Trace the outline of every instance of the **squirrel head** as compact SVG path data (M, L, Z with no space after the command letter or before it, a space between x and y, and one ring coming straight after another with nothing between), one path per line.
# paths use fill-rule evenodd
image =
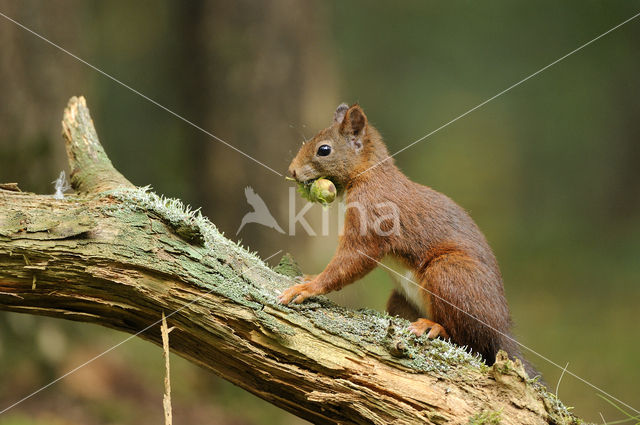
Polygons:
M368 124L368 120L361 107L357 103L350 107L343 102L336 109L331 126L321 131L310 140L305 142L289 166L289 174L299 182L306 182L320 178L327 178L344 187L360 173L368 168L369 164L373 165L378 157L383 156L377 154L382 149L384 154L386 150L374 128Z

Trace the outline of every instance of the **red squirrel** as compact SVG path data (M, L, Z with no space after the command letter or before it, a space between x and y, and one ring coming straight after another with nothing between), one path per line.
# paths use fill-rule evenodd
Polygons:
M360 106L340 104L334 114L333 123L303 145L291 163L288 171L295 180L306 183L322 177L331 180L346 197L347 206L342 234L335 255L321 273L285 290L278 299L283 303L300 303L310 297L338 290L364 276L381 263L388 264L390 260L405 269L403 274L391 273L396 285L387 303L387 313L411 320L410 330L419 336L426 332L428 338L443 337L480 354L488 364L493 364L498 350L503 348L510 356L521 358L530 377L538 374L523 358L514 339L510 336L511 318L504 292L501 274L496 259L483 234L468 214L447 196L410 180L397 168L377 130L370 124ZM389 205L394 206L395 218L389 215ZM364 208L349 208L352 204Z

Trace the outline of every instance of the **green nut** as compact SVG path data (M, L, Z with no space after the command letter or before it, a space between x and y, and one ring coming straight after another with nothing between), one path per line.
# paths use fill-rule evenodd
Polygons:
M311 186L310 191L310 197L309 197L312 202L318 202L324 205L330 204L335 200L337 192L336 186L330 180L321 178L314 181Z

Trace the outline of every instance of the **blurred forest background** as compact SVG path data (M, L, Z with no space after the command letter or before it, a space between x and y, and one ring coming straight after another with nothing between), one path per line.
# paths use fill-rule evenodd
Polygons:
M359 101L394 152L640 11L639 1L502 1L478 2L262 1L24 1L0 0L0 11L282 173L302 141L329 124L336 104ZM640 99L640 17L397 156L397 164L413 179L446 193L468 210L486 234L500 262L519 340L630 404L640 409ZM0 16L0 182L17 181L26 192L53 193L52 182L67 165L59 128L63 109L70 95L86 95L101 140L115 166L136 185L152 185L156 192L181 199L202 210L223 232L266 257L280 249L292 252L308 273L319 272L334 253L337 228L333 219L330 235L310 237L299 225L293 237L250 223L235 237L242 216L251 209L244 198L244 186L252 186L265 201L283 228L288 229L289 184L274 174L29 33ZM157 424L162 422L162 350L135 339L0 416L0 424ZM0 410L123 339L126 335L96 326L0 312ZM300 420L173 355L174 419L175 424L301 424ZM617 420L622 416L585 384L565 375L558 395L583 418L596 422ZM376 272L332 297L342 304L382 310L391 286L384 272ZM554 392L561 371L529 353ZM320 207L306 215L319 233Z

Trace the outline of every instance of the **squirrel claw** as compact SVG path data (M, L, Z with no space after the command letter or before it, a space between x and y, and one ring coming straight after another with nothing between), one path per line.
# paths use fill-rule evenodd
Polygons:
M409 330L413 333L418 337L422 335L429 329L427 336L428 339L433 339L439 336L444 339L448 339L449 337L445 329L439 324L427 319L421 318L409 325Z
M292 286L283 291L281 295L278 297L278 301L282 304L286 305L292 302L299 304L308 298L315 295L320 294L313 287L311 282L304 282Z

